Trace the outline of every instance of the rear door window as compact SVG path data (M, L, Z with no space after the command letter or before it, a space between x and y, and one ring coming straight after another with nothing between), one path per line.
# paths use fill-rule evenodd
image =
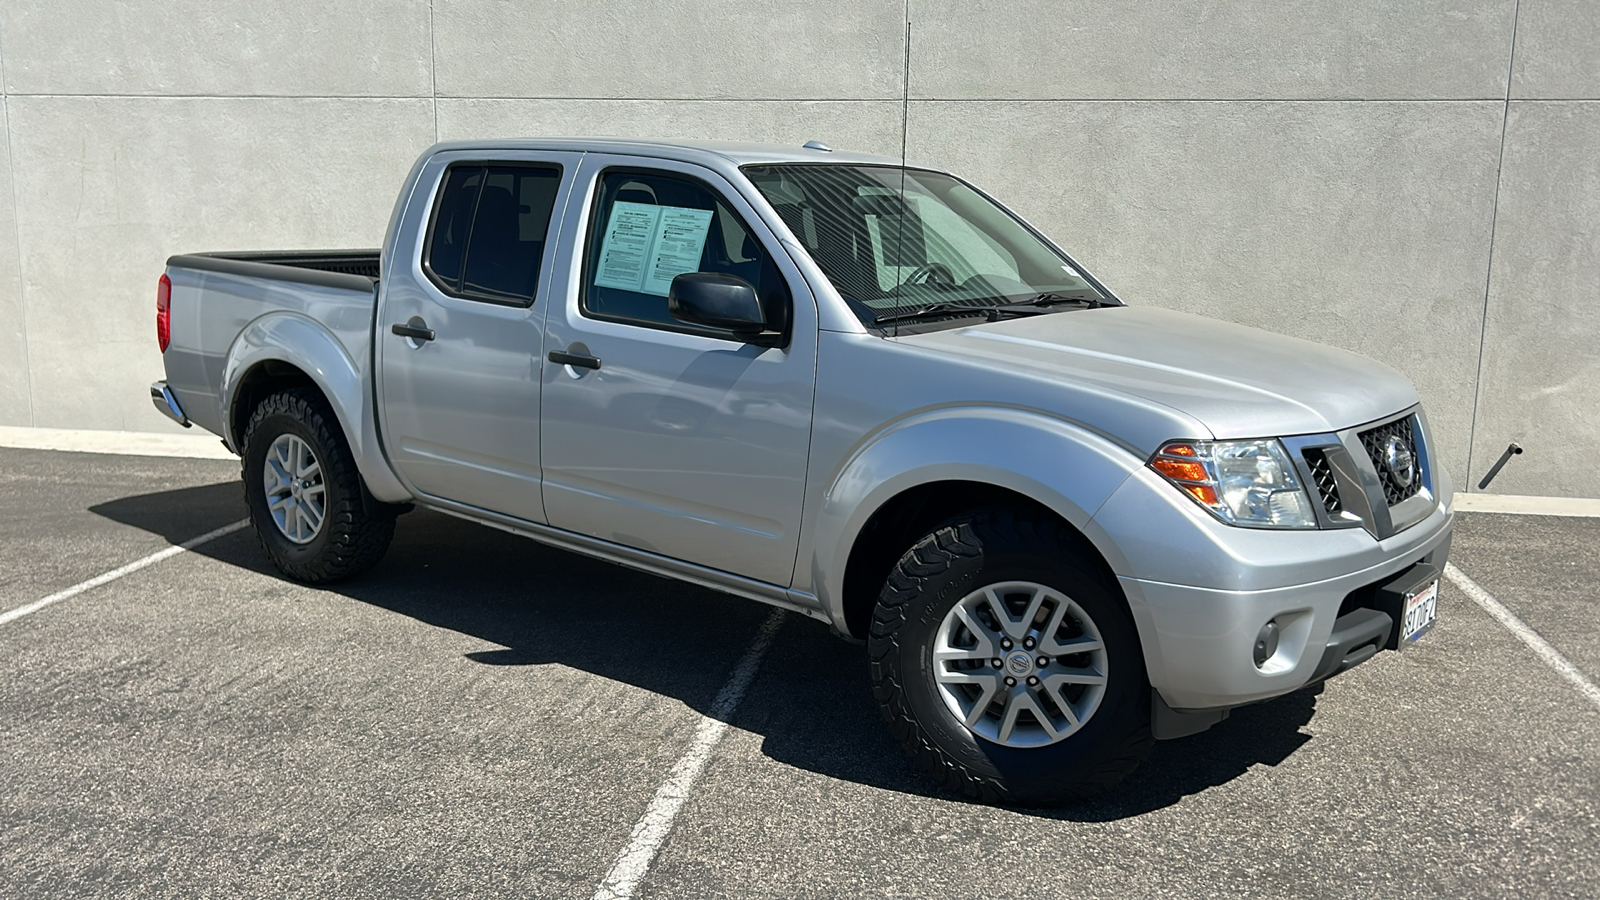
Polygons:
M451 296L514 305L531 305L534 301L548 230L562 173L556 166L463 164L454 165L445 173L424 252L424 268L433 284Z

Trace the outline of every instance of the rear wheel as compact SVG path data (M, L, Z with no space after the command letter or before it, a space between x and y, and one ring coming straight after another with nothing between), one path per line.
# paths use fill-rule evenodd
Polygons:
M291 578L316 585L355 576L371 568L383 557L394 533L394 515L365 498L361 480L341 431L319 394L301 387L271 395L257 405L244 436L243 481L251 522L260 542L277 568Z
M907 753L946 787L972 799L1034 807L1057 806L1085 798L1109 788L1138 766L1153 743L1149 727L1149 688L1136 631L1120 593L1088 559L1079 539L1058 522L1030 519L1003 509L957 517L921 539L901 558L889 576L876 609L869 640L873 686L882 711Z

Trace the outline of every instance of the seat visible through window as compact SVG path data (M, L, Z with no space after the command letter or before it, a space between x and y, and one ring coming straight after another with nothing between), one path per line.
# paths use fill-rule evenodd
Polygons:
M544 242L521 240L520 205L509 188L492 180L483 190L474 223L474 231L463 284L464 291L514 299L532 298Z
M534 301L548 227L561 174L557 169L527 166L485 166L463 165L448 172L433 222L428 262L429 273L442 289L465 298L524 304Z

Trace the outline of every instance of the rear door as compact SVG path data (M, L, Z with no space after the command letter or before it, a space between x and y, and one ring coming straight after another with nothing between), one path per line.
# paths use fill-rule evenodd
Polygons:
M716 172L681 162L587 154L565 228L579 239L572 253L564 253L548 316L547 349L579 364L545 364L543 404L544 497L550 525L774 584L789 585L794 568L805 480L814 390L817 326L815 303L797 269L746 199ZM671 277L693 271L724 272L753 282L772 324L789 332L783 347L761 347L720 331L678 323L666 310Z
M540 380L544 361L544 308L556 246L554 222L565 205L581 153L508 152L487 158L480 154L446 153L428 161L418 183L435 185L410 200L425 205L426 214L408 213L411 230L398 238L376 324L380 415L387 453L399 477L416 493L538 522L545 521L540 486Z

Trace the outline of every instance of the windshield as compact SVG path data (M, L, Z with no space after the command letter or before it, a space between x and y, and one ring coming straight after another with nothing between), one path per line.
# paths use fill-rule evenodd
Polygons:
M1082 300L1093 306L1107 298L1063 256L1036 237L1010 214L967 185L945 174L896 167L801 164L744 167L743 171L768 200L858 316L868 325L921 312L946 317L970 309L990 309L1005 305Z

